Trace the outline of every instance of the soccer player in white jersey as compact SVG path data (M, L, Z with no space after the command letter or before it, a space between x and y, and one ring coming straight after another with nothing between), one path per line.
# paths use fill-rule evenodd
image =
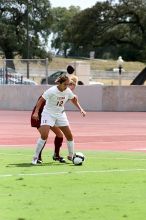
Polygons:
M62 145L63 141L63 134L59 127L53 126L54 127L50 127L50 128L55 134L56 135L54 139L54 149L53 160L58 161L61 163L65 163L66 162L64 158L61 156L60 155L60 149ZM41 120L41 114L43 110L44 104L45 106L45 101L44 101L41 106L38 113L40 119L36 120L32 117L34 113L36 106L36 104L32 111L31 116L31 126L37 128L38 132L40 130ZM78 81L78 77L74 75L71 75L70 80L69 87L72 91L74 90L76 86ZM42 152L44 148L46 143L45 143L41 151L40 151L37 163L39 164L43 163L42 156ZM42 97L40 96L38 100Z
M87 115L86 114L86 113L82 108L79 103L76 97L70 89L68 88L70 81L69 77L66 75L62 75L64 76L59 77L56 82L59 84L54 86L53 86L44 92L42 96L38 101L33 115L32 117L36 120L39 118L38 113L41 106L45 99L46 103L44 107L41 118L41 122L40 131L41 136L37 141L35 152L32 162L32 164L36 165L40 151L41 151L48 137L49 131L50 131L50 127L57 126L59 127L64 134L67 140L68 152L69 152L68 159L71 161L74 153L74 142L72 133L70 129L68 120L65 112L64 111L64 104L69 100L71 100L74 105L78 108L83 116Z

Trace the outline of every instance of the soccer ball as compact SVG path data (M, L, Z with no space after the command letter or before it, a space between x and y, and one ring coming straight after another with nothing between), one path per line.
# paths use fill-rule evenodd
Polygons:
M74 165L82 165L83 161L85 160L85 156L82 154L84 153L78 152L74 154L73 159L74 160L72 160Z

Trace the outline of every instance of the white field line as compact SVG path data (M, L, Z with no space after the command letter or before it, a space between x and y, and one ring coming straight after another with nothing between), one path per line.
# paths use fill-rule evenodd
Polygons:
M58 172L54 172L38 173L28 173L22 174L24 173L12 174L0 174L0 178L9 177L31 176L42 176L55 175L59 175L70 174L68 175L75 174L85 174L90 173L88 174L95 173L95 174L102 173L110 173L131 172L146 172L146 169L136 168L138 169L119 169L103 170L97 170L81 171L73 171L69 172L71 171Z
M90 157L86 157L85 159L92 158L92 159L101 160L122 160L135 161L146 161L146 158L118 158L112 157L114 158L107 158L109 157L105 158L101 158L103 157L99 158L95 156L94 157L92 156L88 156Z

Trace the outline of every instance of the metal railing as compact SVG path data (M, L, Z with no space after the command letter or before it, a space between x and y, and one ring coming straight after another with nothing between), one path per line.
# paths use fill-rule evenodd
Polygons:
M57 69L53 69L49 68L49 63L47 58L45 59L29 59L31 60L25 59L0 59L0 85L5 84L34 84L40 84L42 79L42 78L46 78L46 82L49 75L59 70ZM117 69L117 71L112 71L94 70L90 70L90 81L95 82L95 83L100 82L106 85L119 85L120 80L122 80L122 85L128 84L129 85L137 75L139 73L134 71L128 72L122 72L120 76L122 78L119 78L119 74ZM14 64L11 66L15 68L12 68L8 67L8 63Z
M48 75L48 58L44 59L30 59L32 60L24 59L0 59L0 84L37 84L37 81L39 78L46 77L47 79Z

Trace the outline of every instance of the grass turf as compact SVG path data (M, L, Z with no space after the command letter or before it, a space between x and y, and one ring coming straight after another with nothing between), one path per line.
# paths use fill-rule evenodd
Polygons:
M86 160L82 166L75 166L70 162L66 164L61 164L57 162L53 162L51 157L47 157L52 153L45 148L44 157L44 165L34 166L30 164L34 149L16 148L0 148L0 154L1 158L0 163L0 220L56 220L60 219L67 220L76 220L80 219L89 220L93 220L97 219L102 220L120 220L124 219L129 220L145 220L146 212L145 208L146 200L146 155L143 153L130 153L90 151L83 151L86 157ZM65 150L62 154L66 155Z

